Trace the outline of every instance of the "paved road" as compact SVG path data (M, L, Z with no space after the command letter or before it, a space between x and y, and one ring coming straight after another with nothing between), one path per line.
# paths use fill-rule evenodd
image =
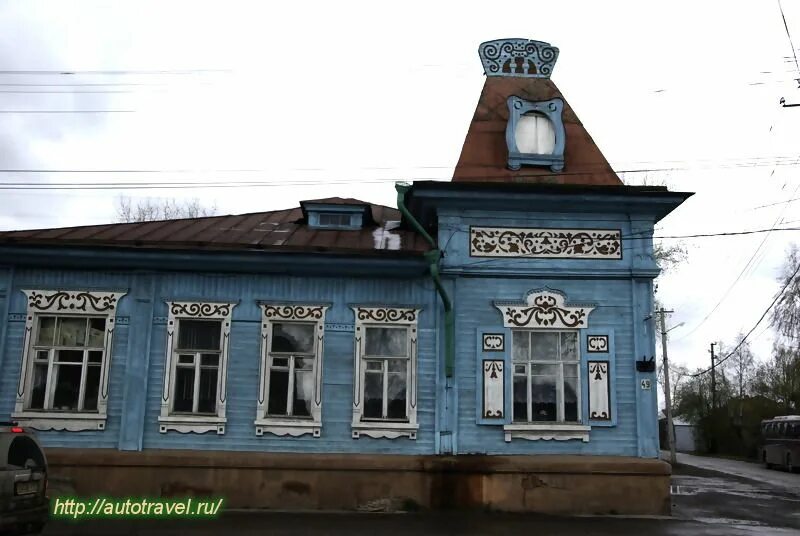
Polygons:
M800 474L766 468L763 464L734 460L677 453L677 464L718 472L767 484L784 489L790 492L800 492ZM663 450L661 454L662 459L669 460L669 453Z

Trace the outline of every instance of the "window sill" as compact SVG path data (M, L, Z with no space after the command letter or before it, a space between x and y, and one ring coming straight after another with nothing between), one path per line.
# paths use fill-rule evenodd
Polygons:
M200 434L208 432L215 432L219 435L224 435L227 419L224 417L181 415L176 415L165 417L158 416L159 430L162 434L170 430L176 431L180 433L196 433Z
M256 436L262 436L265 432L279 436L289 436L296 437L309 434L316 438L321 436L321 423L310 420L270 418L268 419L258 419L254 421L256 428Z
M11 418L16 421L22 426L38 430L76 431L99 430L104 431L107 419L106 415L86 413L42 412L27 411L20 413L12 413Z
M556 440L560 441L569 440L580 440L584 442L589 442L589 434L591 427L579 424L513 424L504 426L505 441L509 442L514 438L530 440Z
M352 438L357 439L362 435L374 438L380 438L395 439L401 437L407 437L415 441L417 431L419 427L415 424L394 422L356 422L352 424Z

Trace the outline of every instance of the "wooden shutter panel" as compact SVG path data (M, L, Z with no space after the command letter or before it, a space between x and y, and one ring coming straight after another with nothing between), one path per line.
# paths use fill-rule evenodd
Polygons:
M590 327L581 332L582 339L581 344L583 356L586 385L585 391L586 395L585 415L587 423L593 426L615 426L617 417L616 412L615 376L615 354L614 333L612 328L594 329Z
M509 356L511 340L509 330L501 327L497 329L478 330L477 337L476 398L477 424L502 425L508 423L508 398Z

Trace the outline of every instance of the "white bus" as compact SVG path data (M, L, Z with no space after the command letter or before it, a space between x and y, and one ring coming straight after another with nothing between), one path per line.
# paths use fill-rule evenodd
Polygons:
M762 462L769 468L780 466L791 472L800 470L800 415L788 415L786 416L779 416L762 421L761 425L762 447Z

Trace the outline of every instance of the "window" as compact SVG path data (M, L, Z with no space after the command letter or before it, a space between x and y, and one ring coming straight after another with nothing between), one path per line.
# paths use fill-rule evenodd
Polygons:
M315 437L321 436L322 384L322 364L324 333L324 322L327 305L285 304L261 304L263 316L262 333L261 381L256 419L256 435L260 436L267 432L277 435L288 435L297 436L310 433Z
M578 331L550 331L546 332L514 330L513 335L512 355L513 367L513 398L512 415L514 423L543 422L580 422L580 393L578 337Z
M353 423L353 438L359 438L361 434L379 438L395 438L405 436L415 440L418 427L416 417L416 369L417 323L418 309L354 307L356 313Z
M28 303L21 372L13 418L30 427L44 430L53 428L74 431L104 429L107 415L108 379L117 302L125 293L64 290L24 290Z
M184 433L202 433L213 431L220 435L225 433L226 413L226 376L232 312L235 303L199 302L167 302L169 314L167 321L167 335L163 393L159 421L161 434L173 430Z
M183 319L178 321L178 342L174 392L172 413L215 414L218 391L219 367L220 362L222 321L216 320L199 320Z
M97 411L101 369L103 360L105 325L105 317L37 316L36 333L33 350L33 370L30 393L27 409L55 411L92 412Z
M533 112L529 112L520 116L516 126L515 137L518 149L521 153L536 154L552 154L555 146L555 133L552 122L545 116L541 114Z
M524 100L515 96L510 96L507 101L509 116L505 134L508 153L507 167L512 170L519 170L523 165L544 166L550 167L551 171L558 172L564 170L565 130L562 118L564 103L560 98L534 102Z
M331 213L321 212L319 215L319 226L328 227L351 227L351 217L349 213Z

